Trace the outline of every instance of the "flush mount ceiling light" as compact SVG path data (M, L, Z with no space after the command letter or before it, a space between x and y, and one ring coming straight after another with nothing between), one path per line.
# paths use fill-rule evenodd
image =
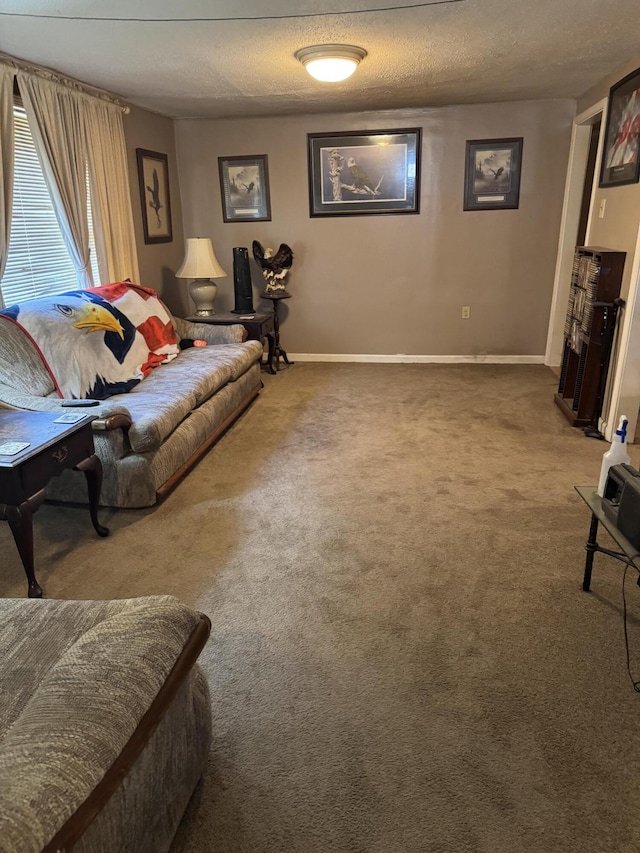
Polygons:
M358 46L339 44L329 44L306 47L296 52L295 57L303 64L310 75L321 82L338 82L346 79L353 74L361 60L366 57L367 51Z

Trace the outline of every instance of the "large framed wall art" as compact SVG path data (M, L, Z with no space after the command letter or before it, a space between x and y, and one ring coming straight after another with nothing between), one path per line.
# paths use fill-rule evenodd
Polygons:
M136 152L143 225L144 244L164 243L173 241L168 166L168 155L137 147Z
M639 68L611 87L609 95L605 139L599 187L611 187L638 182L640 174L640 70Z
M308 160L310 217L382 214L419 213L421 128L308 134Z
M523 137L513 138L477 140L468 140L466 144L466 158L464 196L464 211L470 211L505 209L516 209L519 205L519 199L523 141Z

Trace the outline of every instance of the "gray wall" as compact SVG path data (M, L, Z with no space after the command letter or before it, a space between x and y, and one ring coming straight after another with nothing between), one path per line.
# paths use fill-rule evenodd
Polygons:
M132 106L130 113L124 116L124 125L133 213L140 272L140 284L157 290L172 311L180 315L190 310L185 283L175 279L175 272L182 262L184 254L183 225L177 167L174 123L172 119ZM142 148L168 154L170 192L173 238L172 243L144 244L141 202L137 169L136 148Z
M290 353L457 355L543 355L545 347L574 102L566 100L504 103L417 110L234 120L180 120L175 123L185 236L209 236L228 277L218 281L218 310L233 308L232 247L251 246L253 238L274 249L282 242L290 243L296 256L287 286L293 297L284 307L283 342ZM322 218L309 218L306 133L415 126L423 128L421 214ZM519 210L462 212L466 140L524 136L522 185ZM265 223L223 223L217 157L245 154L268 154L273 221ZM262 279L252 261L255 294L262 290ZM471 319L461 320L462 305L471 305Z

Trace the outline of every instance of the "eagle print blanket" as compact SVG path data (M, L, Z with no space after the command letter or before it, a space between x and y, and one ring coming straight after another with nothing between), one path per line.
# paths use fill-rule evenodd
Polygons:
M35 344L60 396L64 398L82 398L105 399L112 395L129 391L157 365L174 359L180 351L172 320L155 291L127 282L119 282L89 289L66 292L28 301L0 310L0 318L17 325Z

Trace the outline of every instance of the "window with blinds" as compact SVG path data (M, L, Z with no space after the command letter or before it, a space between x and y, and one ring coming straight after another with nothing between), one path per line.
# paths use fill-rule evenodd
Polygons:
M34 145L24 107L14 104L15 161L13 209L9 250L5 272L0 283L3 300L6 306L29 299L78 288L74 267L65 245L54 211ZM91 211L89 185L87 181L91 268L95 285L101 283L97 266Z

